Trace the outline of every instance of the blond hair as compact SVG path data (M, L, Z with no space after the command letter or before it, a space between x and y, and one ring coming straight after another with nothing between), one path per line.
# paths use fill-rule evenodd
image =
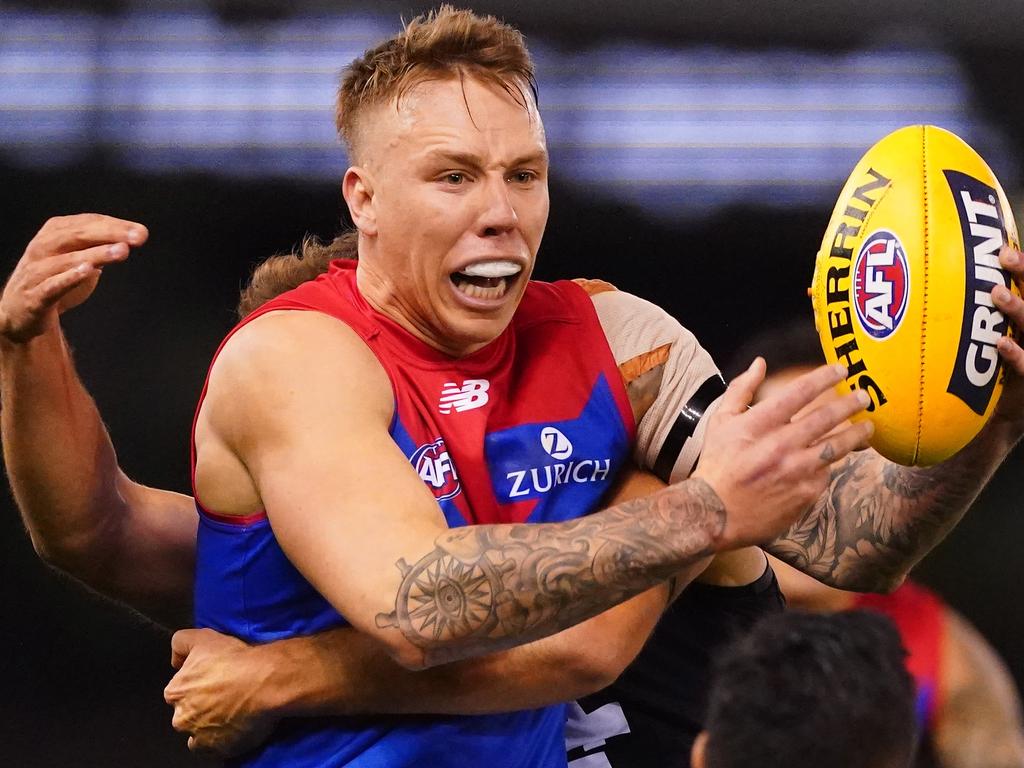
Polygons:
M528 102L524 87L528 88L535 102L537 94L533 64L522 35L519 31L492 16L481 17L468 10L458 10L446 4L409 22L399 34L367 52L348 67L343 76L336 103L336 127L351 156L357 156L360 118L367 108L390 103L398 104L403 96L416 85L427 80L474 77L502 88L520 104L527 108Z
M361 117L368 109L384 104L399 104L402 97L414 86L427 80L471 77L499 86L525 108L529 108L529 97L536 103L537 94L533 64L522 35L518 30L492 16L479 16L468 10L458 10L447 4L411 20L400 33L367 52L348 66L343 75L336 102L336 126L351 158L357 158ZM343 233L328 245L308 236L297 251L273 256L256 266L239 302L238 313L243 317L268 300L327 270L329 262L337 258L357 258L357 234L352 231Z

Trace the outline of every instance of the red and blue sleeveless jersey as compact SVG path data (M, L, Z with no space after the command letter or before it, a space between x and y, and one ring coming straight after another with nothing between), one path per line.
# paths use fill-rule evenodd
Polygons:
M942 690L941 670L945 620L945 608L941 598L923 586L907 580L891 594L857 594L854 604L854 608L878 611L892 620L900 635L907 654L906 666L915 681L917 721L923 732L933 728L935 714L940 704L940 694Z
M260 315L279 310L319 311L346 323L368 345L390 378L395 404L390 434L441 506L449 525L563 521L595 511L629 454L635 429L629 400L589 297L573 282L530 283L509 327L494 341L471 355L455 359L428 346L368 305L357 289L355 261L336 261L329 272L270 301L241 322L235 330ZM485 765L489 768L540 768L566 765L564 735L565 707L484 716L319 718L285 720L266 744L234 763L246 766L454 767ZM200 513L195 600L196 623L256 643L309 634L345 624L345 620L285 558L264 513L245 518L223 516L204 508L196 497Z

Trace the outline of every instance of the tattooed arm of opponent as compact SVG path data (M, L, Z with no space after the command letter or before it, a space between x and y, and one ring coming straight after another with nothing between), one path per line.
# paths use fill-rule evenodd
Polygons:
M627 599L711 553L769 539L790 524L797 510L821 492L829 465L865 440L864 425L846 428L819 445L818 440L865 404L857 394L823 406L795 424L792 415L839 379L844 372L825 366L747 411L746 406L764 371L760 361L736 381L710 426L701 463L692 478L647 497L621 504L589 517L556 524L475 525L449 531L434 498L389 435L394 405L389 381L380 364L354 332L332 318L313 312L270 313L246 325L226 343L212 370L207 394L196 423L197 489L207 506L221 513L246 514L265 508L280 544L294 565L355 627L379 639L403 666L418 668L497 651L557 632Z
M833 465L826 493L791 529L767 548L777 557L825 583L844 589L885 592L898 586L908 571L954 527L1024 432L1024 352L1013 339L1001 338L998 348L1006 369L1006 387L995 413L977 437L954 457L934 467L920 468L896 465L870 450L851 455ZM1024 303L1000 285L993 292L994 304L1019 328L1024 328ZM999 255L1003 267L1011 271L1019 286L1024 275L1024 257L1018 252L1005 246Z
M767 547L772 554L820 581L842 589L881 592L890 591L900 584L910 569L956 525L1013 444L1015 430L994 422L976 441L945 463L927 468L904 467L890 462L871 450L849 456L832 469L826 493L791 529Z

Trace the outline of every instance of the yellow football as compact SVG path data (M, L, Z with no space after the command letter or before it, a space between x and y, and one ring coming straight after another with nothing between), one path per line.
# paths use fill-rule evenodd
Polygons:
M952 133L934 126L918 125L898 129L875 144L857 164L842 191L817 254L811 292L815 321L827 361L848 366L848 378L838 389L863 389L872 400L863 416L875 423L872 447L891 460L906 465L931 465L952 456L977 434L991 414L1002 392L1002 367L995 343L1010 331L1008 321L993 307L990 292L999 283L1017 290L1008 273L999 267L998 252L1005 242L1020 246L1009 203L993 172L972 148Z

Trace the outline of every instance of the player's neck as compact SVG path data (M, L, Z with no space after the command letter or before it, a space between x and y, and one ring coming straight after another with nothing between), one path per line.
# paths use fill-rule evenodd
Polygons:
M380 279L369 270L362 269L362 262L356 269L356 283L358 291L372 309L391 320L415 338L432 348L454 358L460 358L470 355L486 346L491 340L463 344L459 344L441 336L430 324L422 320L419 316L390 284Z

